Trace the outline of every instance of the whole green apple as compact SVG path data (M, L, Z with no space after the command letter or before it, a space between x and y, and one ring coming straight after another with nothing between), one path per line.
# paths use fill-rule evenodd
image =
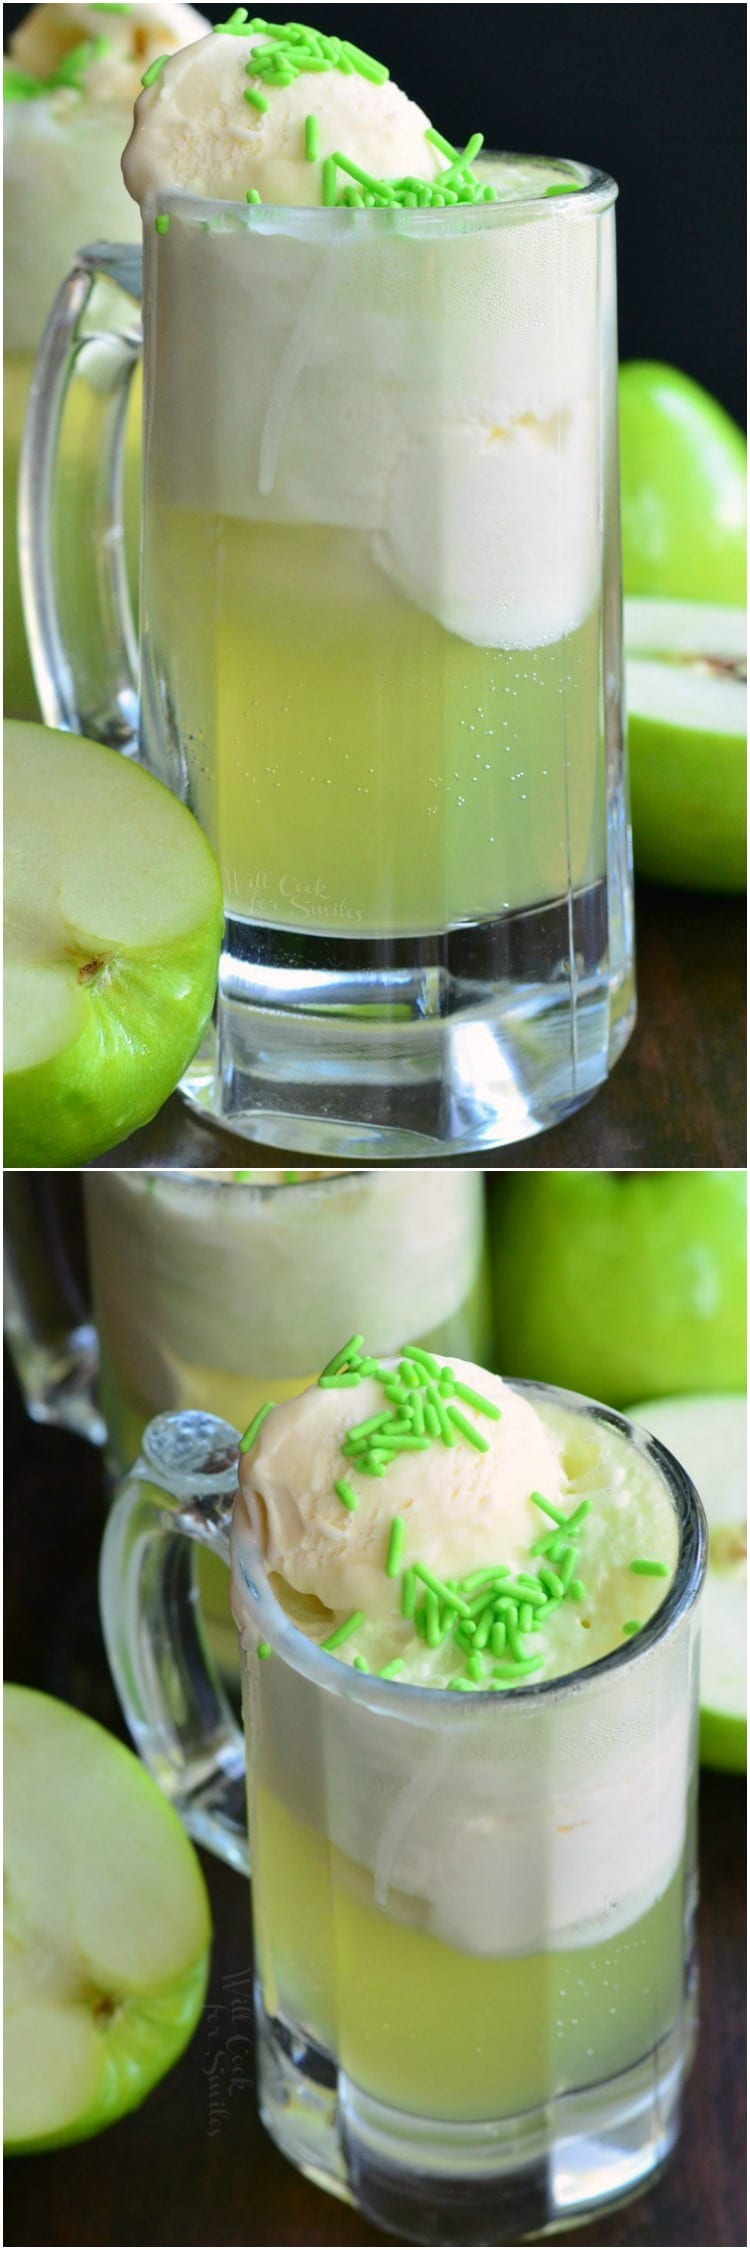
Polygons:
M746 500L747 446L742 432L720 405L691 378L664 364L632 361L621 366L619 382L623 587L627 595L651 595L743 606L746 598Z
M651 878L692 887L738 891L745 889L747 864L746 697L746 624L743 610L701 603L629 598L625 603L626 694L635 869Z
M633 1398L699 1391L743 1389L745 1378L746 1236L746 1176L743 1170L615 1173L588 1171L517 1175L495 1185L491 1214L497 1365L501 1372L555 1383L620 1408Z
M4 1848L5 1912L4 2039L5 2063L4 2140L13 2153L52 2148L93 2135L139 2104L185 2049L200 2016L207 1982L211 1930L208 1902L198 1859L172 1808L136 1756L86 1716L43 1694L15 1686L4 1689L5 1795Z
M743 1395L714 1395L642 1401L628 1409L628 1414L664 1443L686 1470L698 1490L707 1519L709 1535L708 1568L701 1609L700 1682L700 1754L703 1765L745 1773L747 1764L746 1605L747 1579L747 1457L746 1402Z
M112 750L38 725L9 721L5 724L5 984L4 1065L5 1162L15 1166L84 1164L150 1119L173 1090L200 1043L213 1003L223 924L220 877L210 846L189 811L153 777Z

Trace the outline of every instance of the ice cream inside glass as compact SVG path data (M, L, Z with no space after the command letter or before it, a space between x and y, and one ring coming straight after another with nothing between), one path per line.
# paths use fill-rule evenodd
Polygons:
M227 922L215 1036L183 1083L188 1099L249 1136L335 1158L430 1156L525 1137L588 1098L621 1049L633 1019L629 876L621 733L616 482L615 186L576 162L485 155L479 132L457 151L381 64L351 42L297 23L268 25L239 8L224 26L147 71L122 169L143 221L145 377L141 749L149 765L196 810L222 864Z
M372 2220L409 2241L517 2242L636 2190L673 2145L694 2020L696 1598L701 1578L700 1510L676 1463L610 1411L535 1384L507 1384L474 1365L419 1349L379 1362L358 1334L298 1400L257 1411L244 1438L233 1530L233 1607L243 1646L263 2116L281 2147L323 2184L356 2197Z
M17 491L19 456L34 360L58 289L79 246L106 238L135 243L139 236L138 218L123 187L119 161L142 76L154 57L202 35L207 22L194 8L170 0L113 8L71 5L33 6L10 38L4 65L4 713L33 719L38 713L22 613L17 550ZM131 582L137 588L140 463L140 386L131 408L126 446L124 494ZM71 507L75 505L73 478L86 448L84 400L66 435Z

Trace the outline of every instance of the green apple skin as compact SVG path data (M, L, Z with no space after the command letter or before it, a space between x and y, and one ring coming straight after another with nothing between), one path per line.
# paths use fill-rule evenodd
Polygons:
M745 740L717 732L685 732L658 719L628 714L628 736L634 857L638 875L675 886L732 893L745 892L747 873L747 796Z
M744 1388L746 1360L746 1174L737 1170L616 1174L590 1171L516 1175L495 1184L490 1210L497 1366L501 1372L553 1383L622 1409L632 1398Z
M183 2053L201 2017L210 1966L211 1924L208 1899L198 1858L174 1811L135 1754L83 1714L31 1689L4 1687L6 1811L5 2146L7 2154L31 2154L92 2137L139 2105ZM51 2040L71 2036L74 2059L78 2017L86 2027L96 2083L82 2109L57 2127L30 2134L16 2131L19 2076L28 2071L43 2084ZM16 1989L16 2032L12 1986L18 1986L17 1956L25 1947L31 1966L28 2015ZM66 1893L74 1868L85 1886L71 1906L71 1954L64 1958ZM102 1967L102 1930L110 1911L115 1973ZM148 1985L143 1981L161 1948L170 1973ZM52 1887L50 1922L35 1929L33 1915L43 1909L45 1879ZM59 1987L46 2012L50 1961ZM143 1952L131 1943L136 1914L140 1915ZM133 1888L140 1883L144 1892L138 1908L133 1905ZM39 1850L51 1863L40 1879ZM130 1921L125 1936L118 1916Z
M6 723L6 792L14 758L37 761L40 807L50 786L44 764L63 754L67 773L79 756L91 801L102 773L107 785L107 805L114 781L118 834L102 834L102 850L120 851L123 831L135 859L138 822L152 823L153 792L170 806L168 849L179 854L186 895L186 924L169 937L127 948L103 933L101 970L85 982L85 1005L75 971L57 959L48 965L60 982L59 1011L70 1011L70 1033L55 1051L25 1067L7 1068L4 1079L4 1163L15 1168L85 1164L149 1121L170 1095L198 1047L213 1006L223 927L221 881L211 849L192 815L154 779L110 750L49 729ZM6 808L6 906L10 889L11 825ZM187 890L201 903L192 926L187 916ZM6 941L6 976L14 975ZM24 837L16 840L17 850L29 849ZM163 804L155 807L163 829Z
M712 1621L714 1643L722 1634L724 1645L744 1641L746 1602L746 1436L746 1401L742 1395L641 1400L627 1409L628 1416L661 1440L686 1469L698 1491L706 1513L709 1531L709 1565L703 1600L703 1640L705 1644L708 1613L715 1596L720 1573L712 1563L713 1534L727 1523L738 1530L743 1559L733 1565L738 1574L731 1592L733 1608L729 1613L715 1605ZM732 1712L703 1700L708 1688L702 1653L701 1698L699 1730L700 1764L715 1770L745 1774L747 1770L747 1717L742 1711Z
M619 387L623 582L626 595L650 595L701 600L743 606L746 599L746 500L747 446L742 432L720 405L691 378L659 362L629 362L620 368Z

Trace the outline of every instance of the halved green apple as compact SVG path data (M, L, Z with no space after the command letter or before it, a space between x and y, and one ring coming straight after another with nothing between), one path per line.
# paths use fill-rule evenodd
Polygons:
M5 1163L16 1166L83 1164L153 1117L196 1051L213 1003L222 930L221 880L210 847L193 817L165 787L117 753L74 736L18 721L5 725Z
M626 595L661 597L743 605L746 598L746 505L747 447L744 434L720 404L693 379L678 370L656 361L623 363L619 373L619 400L623 581Z
M5 1795L4 1852L5 1902L5 2146L15 2153L50 2148L91 2136L140 2103L182 2053L197 2024L205 1997L211 1932L209 1906L198 1859L176 1815L136 1756L84 1715L43 1694L14 1686L4 1689Z
M746 1403L743 1395L716 1395L647 1400L628 1409L629 1415L662 1441L686 1469L701 1497L709 1526L709 1562L702 1607L700 1689L700 1756L705 1765L744 1773L747 1763L746 1610L747 1559L746 1486Z
M635 863L640 873L675 884L730 891L743 890L746 880L746 624L743 610L700 603L632 598L625 602L626 693Z

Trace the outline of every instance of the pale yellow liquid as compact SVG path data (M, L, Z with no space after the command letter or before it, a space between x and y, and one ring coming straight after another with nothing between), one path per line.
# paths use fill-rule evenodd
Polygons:
M151 502L146 551L148 639L166 686L189 776L190 803L217 851L231 914L323 934L417 934L487 919L558 897L600 878L604 870L604 763L598 699L599 620L596 615L562 641L534 651L482 650L459 638L402 597L372 559L364 536L333 529L262 524Z
M563 1950L491 1957L461 1952L373 1905L371 1877L324 1838L290 1814L264 1785L256 1790L253 1845L254 1917L266 2008L272 2016L280 2011L331 2053L352 2080L378 2100L413 2113L456 2123L512 2115L580 2086L602 2082L638 2062L679 2019L682 1973L683 1875L681 1866L660 1899L629 1928L599 1942Z

